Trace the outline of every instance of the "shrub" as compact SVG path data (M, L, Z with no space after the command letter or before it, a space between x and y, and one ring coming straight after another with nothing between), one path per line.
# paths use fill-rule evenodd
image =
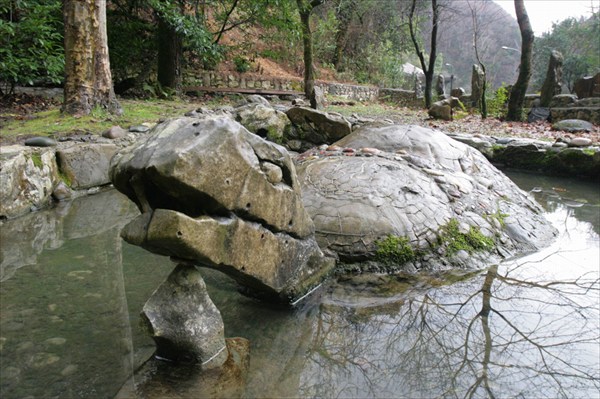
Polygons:
M12 93L16 85L51 84L60 84L63 78L64 66L63 39L62 35L63 27L61 7L61 0L34 0L27 2L0 2L0 81L5 82L8 87L0 87L0 94L8 94Z
M250 62L245 58L241 56L237 56L233 59L235 66L235 68L237 72L242 73L247 72L250 68Z
M497 89L493 98L487 99L487 106L488 116L498 118L504 118L506 114L507 110L507 106L509 93L508 89L504 84Z

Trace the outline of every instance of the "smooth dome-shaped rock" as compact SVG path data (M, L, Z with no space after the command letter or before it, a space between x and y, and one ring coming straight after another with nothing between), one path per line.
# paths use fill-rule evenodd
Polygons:
M398 237L406 240L414 254L411 264L417 267L437 269L447 265L476 267L513 255L529 251L547 245L554 236L556 230L543 218L541 209L530 196L523 192L485 159L481 153L436 131L416 126L397 126L375 127L363 127L329 148L345 148L344 152L339 151L315 150L299 158L298 172L305 206L315 222L316 235L321 248L347 262L377 260L381 253L381 246L386 237ZM465 260L463 256L453 256L462 249L468 250L471 256ZM477 240L481 241L481 253L477 249ZM474 245L459 245L461 240ZM378 154L372 148L382 150Z

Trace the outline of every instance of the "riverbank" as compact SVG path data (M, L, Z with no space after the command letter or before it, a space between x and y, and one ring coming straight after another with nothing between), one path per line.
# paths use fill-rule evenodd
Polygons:
M83 118L61 117L57 100L23 96L21 103L14 102L8 110L2 109L2 133L0 137L0 178L3 184L0 194L0 217L11 218L48 206L52 202L66 200L92 192L110 184L108 169L111 157L119 150L141 138L152 126L170 116L181 116L186 113L211 112L216 109L229 114L235 114L235 106L246 103L245 97L236 95L188 99L190 101L150 101L128 100L124 105L132 111L131 115L118 118L99 113ZM346 120L354 129L372 123L420 125L438 129L453 138L480 150L491 162L500 166L559 176L578 177L594 181L600 179L600 126L594 126L592 131L572 133L553 130L548 122L529 123L505 122L491 118L483 120L478 115L465 115L461 118L450 122L429 119L425 111L395 106L385 103L365 103L331 100L324 111ZM291 107L291 103L270 96L271 105L279 111ZM31 141L34 136L41 137L37 142Z

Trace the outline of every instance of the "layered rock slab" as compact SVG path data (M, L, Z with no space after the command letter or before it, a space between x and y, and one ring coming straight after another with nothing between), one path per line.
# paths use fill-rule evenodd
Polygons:
M184 259L225 272L258 294L290 301L318 283L333 266L333 260L324 257L314 239L314 226L302 203L294 164L284 148L248 132L242 125L226 117L209 116L204 119L188 118L173 119L157 126L146 140L118 154L113 160L111 167L111 177L116 188L123 192L138 205L143 214L124 229L123 235L126 240L157 253Z
M439 268L445 266L479 267L503 258L543 247L553 239L555 231L542 215L542 211L537 203L488 162L480 152L449 138L444 133L417 126L372 126L362 128L341 140L335 146L301 155L298 170L305 206L315 221L317 240L323 249L347 262L369 261L377 258L378 241L390 235L406 237L412 247L422 255L412 264L417 268ZM444 231L453 218L457 221L461 231L467 234L472 227L496 242L494 249L480 254L451 254L444 246Z

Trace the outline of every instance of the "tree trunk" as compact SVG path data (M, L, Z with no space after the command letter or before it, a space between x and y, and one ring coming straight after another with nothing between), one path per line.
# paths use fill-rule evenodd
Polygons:
M518 78L511 91L508 106L507 120L512 121L520 121L523 117L523 109L525 97L531 73L531 64L534 35L524 4L524 0L514 0L516 14L521 34L522 41L521 50L521 58Z
M169 88L178 92L181 87L181 67L183 47L181 38L173 28L165 21L159 17L158 30L158 51L157 80L163 88Z
M409 16L409 29L412 42L419 59L420 63L425 75L425 104L426 108L430 108L432 104L432 94L434 70L436 58L438 24L439 16L439 8L436 0L431 0L432 12L432 31L431 33L429 63L425 63L425 58L416 36L417 31L417 27L415 11L416 10L417 0L412 0Z
M332 62L337 72L342 71L342 63L344 51L347 41L348 33L356 5L354 0L342 0L338 7L336 17L339 23L335 41L336 44L333 56Z
M317 109L317 103L314 88L313 48L312 41L312 33L310 27L310 15L315 6L322 4L323 0L313 0L309 3L307 3L303 0L296 0L300 16L302 28L303 46L304 70L304 90L306 98L308 99L312 108Z
M117 100L113 89L107 41L106 22L106 0L63 0L63 7L65 60L65 72L64 99L62 112L78 115L87 115L96 107L100 107L114 114L122 114L122 108Z

